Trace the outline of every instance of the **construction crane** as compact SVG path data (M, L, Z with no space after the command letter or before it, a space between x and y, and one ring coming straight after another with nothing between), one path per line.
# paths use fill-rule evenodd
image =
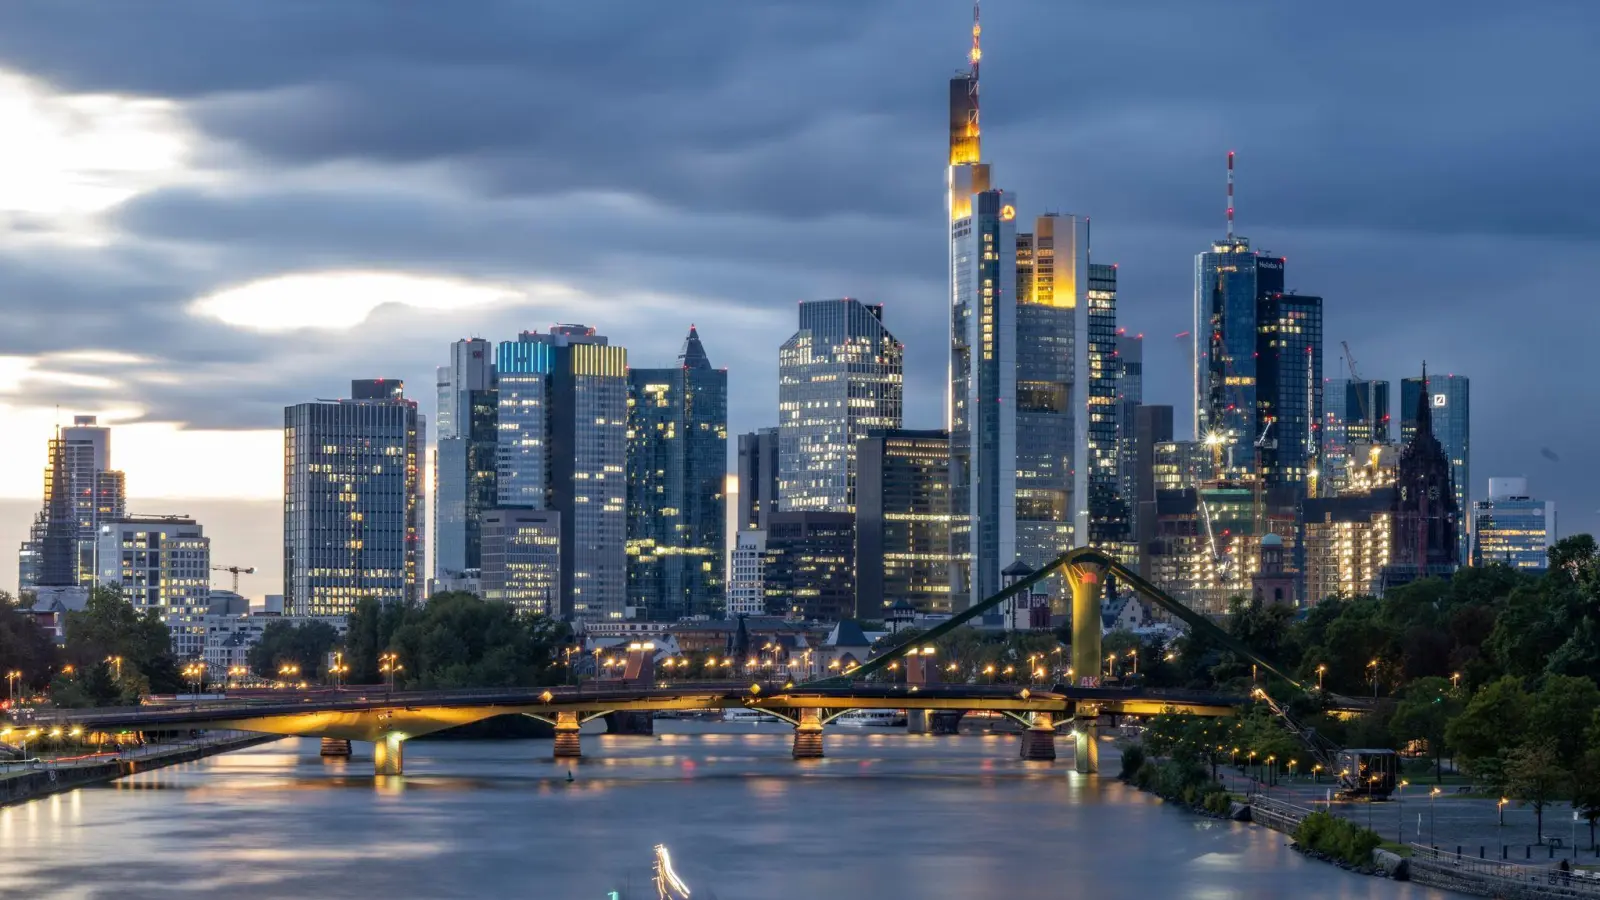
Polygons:
M1358 383L1363 380L1358 374L1356 361L1347 341L1341 341L1341 345L1344 351L1345 359L1352 381ZM1365 390L1353 383L1352 387L1356 388L1360 417L1364 423L1368 418L1367 400L1365 394Z
M1259 686L1251 693L1274 713L1287 731L1301 741L1319 765L1337 779L1342 795L1349 797L1364 796L1370 799L1387 799L1397 786L1398 756L1390 749L1343 749L1311 727L1303 726Z
M232 577L232 590L236 595L239 590L239 576L242 574L255 574L257 570L255 567L225 566L216 565L211 567L213 571L222 571L231 573Z

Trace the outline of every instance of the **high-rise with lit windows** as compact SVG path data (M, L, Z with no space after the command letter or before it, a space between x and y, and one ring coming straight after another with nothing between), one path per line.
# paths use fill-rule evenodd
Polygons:
M350 399L299 404L285 409L284 568L285 609L294 615L345 615L363 598L386 604L415 602L420 599L419 582L425 536L421 471L426 427L414 401L405 399L401 380L355 380Z
M852 298L800 302L798 331L779 348L779 504L782 511L807 510L849 512L854 509L855 443L872 431L902 426L904 347L885 326L883 305L868 305Z
M927 430L892 430L872 434L858 444L856 584L858 615L875 620L884 618L890 605L904 599L922 612L950 613L949 464L949 437L947 432Z
M691 326L675 366L668 368L637 368L629 370L627 514L628 596L636 615L654 621L671 621L690 616L720 615L724 603L726 554L727 370L713 368L695 328Z
M595 621L623 619L627 613L627 352L587 325L556 325L546 334L523 332L516 341L502 342L497 349L498 445L497 486L500 506L556 510L561 516L561 586L559 607L548 611L564 619Z
M82 585L94 585L98 571L97 538L99 524L126 516L126 492L124 472L111 469L110 428L98 425L96 415L78 415L71 426L61 428L49 444L49 464L45 473L45 501L19 554L19 587ZM53 549L47 566L45 548L48 543ZM52 506L52 498L59 495L60 502Z
M203 624L210 602L210 540L195 520L179 516L126 517L99 524L96 535L99 584L121 587L122 596L140 611L153 611L168 625L173 652L181 659L198 658L203 654L206 630Z
M549 509L497 508L484 511L482 518L482 552L481 583L482 595L486 600L507 603L521 613L547 615L558 609L561 587L561 513Z
M1548 551L1557 541L1555 502L1539 500L1529 494L1526 478L1489 478L1488 498L1473 503L1471 566L1478 567L1495 564L1504 564L1523 571L1538 572L1548 568Z
M1322 343L1322 298L1278 291L1262 296L1257 305L1256 393L1256 448L1259 453L1259 476L1264 480L1269 500L1287 506L1307 495L1312 472L1321 458L1321 427L1323 408Z
M1119 445L1119 380L1121 373L1116 322L1117 267L1113 265L1090 264L1086 316L1088 382L1086 435L1087 531L1088 544L1130 563L1136 555L1132 543L1130 507L1122 491Z

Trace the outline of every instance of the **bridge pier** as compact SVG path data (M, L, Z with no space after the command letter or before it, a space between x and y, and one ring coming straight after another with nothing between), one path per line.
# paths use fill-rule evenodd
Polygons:
M557 711L556 716L554 746L554 757L558 759L573 759L581 757L580 731L582 727L576 711Z
M930 714L928 710L918 709L907 710L907 734L918 735L930 733Z
M403 737L396 733L390 732L383 735L374 742L374 767L376 775L403 775Z
M819 759L824 757L822 717L820 709L800 709L794 736L792 755L794 759Z
M1053 713L1041 711L1033 713L1031 725L1022 732L1020 756L1025 760L1042 761L1052 761L1056 759L1054 720Z
M345 739L323 737L320 743L320 756L326 758L347 758L352 756L351 740Z
M1086 717L1083 711L1084 707L1080 705L1078 717L1080 723L1075 730L1075 770L1080 774L1095 774L1099 773L1097 716Z

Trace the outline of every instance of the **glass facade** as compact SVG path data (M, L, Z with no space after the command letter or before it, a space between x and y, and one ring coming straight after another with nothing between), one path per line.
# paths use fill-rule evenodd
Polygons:
M523 614L558 615L561 586L561 516L557 511L508 508L485 510L482 519L482 588L485 599L509 604Z
M662 369L633 369L629 371L628 454L628 603L639 616L654 621L672 621L689 616L721 616L724 601L725 567L727 372L713 369L692 326L677 367Z
M204 620L210 603L210 541L196 521L180 517L138 517L100 524L97 533L98 582L122 587L123 597L140 610L155 610L169 626L173 652L181 659L199 658L203 653L205 636Z
M1131 561L1133 554L1129 509L1122 492L1119 458L1119 380L1121 366L1117 353L1118 342L1116 319L1117 269L1112 265L1090 264L1086 320L1088 351L1087 442L1088 544L1125 561Z
M40 584L93 586L97 573L97 536L100 523L121 519L127 515L124 472L110 469L110 428L97 425L97 416L74 416L74 425L62 428L49 445L51 464L45 474L45 502L31 527L29 539L22 545L19 557L19 588L26 589ZM63 552L54 556L46 568L44 548L48 534L56 534ZM51 495L59 490L62 503L52 515ZM59 477L54 473L59 452ZM52 526L52 517L60 520Z
M1257 437L1256 402L1257 300L1284 291L1284 259L1253 253L1246 238L1215 242L1211 250L1196 256L1193 341L1195 366L1196 441L1213 432L1247 452ZM1237 463L1248 464L1242 457Z
M850 511L854 509L855 443L872 431L901 427L903 407L903 346L883 324L883 307L849 299L806 301L799 304L799 329L779 350L779 506L784 511L809 510Z
M1000 590L1000 573L1017 555L1017 378L1017 243L1014 197L1004 191L984 190L966 195L964 216L958 202L951 225L952 318L951 401L952 556L966 563L957 567L951 590L953 608L958 611ZM1058 402L1063 412L1071 407L1068 398L1043 398L1042 402ZM1062 510L1062 527L1070 541L1070 513Z
M742 530L760 530L765 528L770 514L778 510L779 486L778 474L779 462L779 440L777 427L770 427L739 435L737 458L738 504L737 527Z
M468 391L463 406L466 427L460 436L440 439L437 445L435 503L435 553L433 568L436 580L457 579L481 569L481 534L483 513L498 504L498 396L495 390Z
M791 511L772 514L770 519L763 564L764 600L768 614L818 621L835 621L856 616L854 515L848 513L817 511Z
M950 612L949 461L949 436L947 432L901 430L878 433L858 443L857 546L857 611L863 618L882 620L891 604L904 599L922 612Z
M1548 568L1548 552L1557 540L1555 503L1529 497L1526 478L1492 478L1489 483L1489 498L1473 503L1471 566L1478 567L1500 563L1525 571L1542 571Z
M1259 300L1257 311L1258 345L1256 356L1257 443L1260 449L1260 475L1269 491L1283 489L1283 495L1304 498L1311 471L1320 460L1323 404L1322 349L1322 302L1320 297L1276 292Z
M425 425L415 403L399 394L400 381L388 381L390 399L357 399L299 404L285 409L284 569L286 611L294 615L347 615L361 599L370 598L386 604L416 602L419 598L418 572L424 539L421 463ZM352 383L352 394L370 393L360 388L366 383Z
M1390 383L1385 381L1341 379L1329 379L1324 386L1324 410L1322 434L1323 449L1319 482L1321 496L1336 496L1349 485L1352 468L1363 465L1360 447L1390 443L1391 398Z

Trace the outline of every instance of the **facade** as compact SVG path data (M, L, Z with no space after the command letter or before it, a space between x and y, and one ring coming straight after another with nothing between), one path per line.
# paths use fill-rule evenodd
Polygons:
M1392 485L1367 491L1348 491L1340 496L1308 499L1305 503L1303 547L1305 562L1305 602L1314 605L1332 597L1349 597L1375 595L1381 590L1383 572L1391 563L1393 521L1398 494Z
M732 556L732 569L729 579L726 610L726 618L735 619L741 616L754 616L765 615L766 609L764 599L764 565L766 549L766 532L762 530L745 530L737 533Z
M546 334L523 332L516 341L499 344L496 361L499 411L498 490L500 506L559 511L562 526L560 618L584 621L623 619L627 612L627 353L585 325L556 325Z
M736 522L739 530L764 529L769 515L779 509L779 440L777 427L770 427L739 435L737 454L738 514Z
M1401 442L1406 445L1413 439L1419 419L1419 409L1428 409L1433 436L1438 440L1450 462L1452 480L1457 509L1463 511L1471 509L1470 472L1470 382L1466 376L1451 375L1404 379L1401 383ZM1420 405L1419 400L1425 394L1427 398L1426 408ZM1463 547L1467 537L1463 534Z
M521 613L554 616L560 612L562 520L560 512L546 509L503 508L485 510L482 517L482 557L481 592L485 599L509 604Z
M1118 340L1116 332L1116 266L1089 264L1087 321L1087 362L1088 366L1087 429L1088 543L1120 560L1130 560L1134 556L1128 504L1122 493L1119 457L1119 382L1121 362L1117 354Z
M671 621L694 615L720 615L724 604L727 434L727 371L713 369L693 325L674 368L629 370L627 511L628 603L640 616L653 621Z
M1257 411L1258 302L1264 298L1284 293L1284 259L1252 251L1248 239L1231 235L1196 256L1195 293L1193 328L1195 371L1195 440L1201 441L1209 434L1219 437L1236 456L1231 466L1249 466L1249 452L1260 433Z
M1084 226L1076 217L1049 215L1036 218L1032 232L1016 235L1015 347L1015 422L1008 423L1004 410L986 417L998 428L1014 428L1015 499L1011 506L1014 523L1014 552L997 560L1000 564L1022 560L1031 568L1039 567L1075 544L1076 486L1074 482L1076 321ZM997 454L1005 451L1005 442L979 439L979 472L989 471L987 461L1006 467ZM1007 507L981 490L975 495L987 508L1003 510ZM1054 576L1045 582L1046 591L1063 593L1064 582ZM992 539L981 525L973 534L987 542ZM982 598L968 593L956 598L964 603ZM986 580L991 567L986 561L979 566ZM985 361L979 360L978 372L986 372ZM984 447L997 451L984 458Z
M856 581L858 615L879 620L893 603L904 599L920 612L950 612L950 582L949 433L942 431L894 430L874 434L857 444Z
M482 337L454 341L451 345L450 363L437 368L438 405L435 420L435 431L440 440L466 436L470 429L462 412L470 403L469 392L490 390L495 387L496 377L493 345Z
M1353 448L1357 445L1387 444L1390 439L1390 383L1386 381L1344 379L1330 379L1324 385L1323 449L1320 496L1335 496L1346 487L1351 466L1361 464Z
M1137 477L1137 411L1143 403L1142 379L1143 335L1128 335L1124 329L1118 329L1116 348L1118 366L1117 387L1117 453L1119 496L1128 506L1130 535L1137 535L1137 505L1138 500Z
M1412 420L1417 423L1400 454L1396 487L1398 494L1396 513L1393 521L1391 566L1384 572L1384 588L1428 577L1451 577L1460 562L1461 538L1461 517L1452 480L1454 463L1434 433L1434 419L1429 413L1430 404L1435 403L1425 373L1418 390L1412 392L1415 402Z
M98 571L97 554L99 524L127 516L124 472L111 469L110 428L97 425L97 416L78 415L71 426L61 428L49 444L48 465L45 474L45 501L30 530L30 536L19 552L19 589L30 589L37 586L93 585ZM46 561L46 544L52 542L53 552Z
M465 391L457 410L460 430L455 436L440 438L437 444L434 508L434 539L433 576L437 584L458 583L465 579L470 580L481 568L481 534L483 513L498 503L498 396L494 388Z
M292 615L347 615L359 600L370 598L384 604L418 602L424 537L422 464L426 425L414 401L405 399L400 380L352 382L352 399L298 404L285 409L284 556L285 601Z
M1472 543L1471 566L1478 567L1500 563L1521 570L1538 572L1548 568L1548 552L1557 539L1555 502L1535 499L1529 495L1526 478L1490 478L1487 499L1473 503Z
M1258 476L1264 480L1267 494L1297 500L1305 497L1321 456L1321 426L1323 411L1322 344L1322 301L1319 297L1279 292L1266 295L1257 303L1256 400L1257 442L1260 448Z
M1138 405L1124 408L1131 413L1123 427L1128 437L1123 443L1124 484L1129 486L1125 495L1129 499L1136 556L1129 562L1141 573L1148 571L1150 551L1155 538L1157 480L1156 476L1156 449L1160 445L1173 443L1174 427L1174 410L1170 405ZM1186 485L1179 483L1168 485L1168 489L1180 489ZM1176 468L1182 462L1169 462Z
M799 304L799 330L779 348L779 506L784 511L810 510L848 512L854 509L855 443L874 430L899 428L902 424L904 347L883 324L883 307L846 298L834 300L804 301Z
M204 619L210 608L210 539L204 535L202 527L193 519L171 516L167 517L129 517L100 524L97 534L98 581L102 584L120 586L124 598L141 611L156 610L170 627L173 652L181 659L200 658L205 648Z
M823 511L789 511L776 513L770 517L763 568L764 601L768 614L807 620L834 621L856 617L854 514Z

